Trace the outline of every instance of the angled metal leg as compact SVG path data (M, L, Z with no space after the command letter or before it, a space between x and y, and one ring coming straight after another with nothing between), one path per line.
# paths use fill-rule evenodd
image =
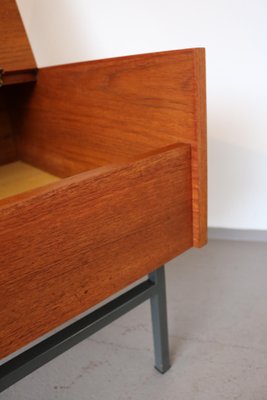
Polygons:
M149 279L156 285L157 289L154 295L150 298L151 308L152 322L154 343L155 361L155 367L159 372L164 373L170 368L169 349L168 337L167 314L166 297L165 274L164 265L149 275Z

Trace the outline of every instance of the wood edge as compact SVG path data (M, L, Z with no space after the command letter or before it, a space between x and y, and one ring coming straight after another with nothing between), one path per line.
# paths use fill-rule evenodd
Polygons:
M133 157L130 161L130 162L134 162L156 155L179 148L191 148L191 143L177 142L163 147L151 150L138 156Z
M28 69L30 70L25 70L7 71L3 71L1 76L3 81L2 86L7 86L11 85L16 84L31 82L35 82L37 79L38 69Z
M197 147L194 151L197 162L197 181L197 191L193 189L193 204L196 208L193 212L193 225L194 229L193 236L193 241L194 247L203 247L207 242L207 121L206 98L206 85L205 48L194 49L194 64L195 86L196 95L195 98L195 124Z
M128 162L112 164L104 166L87 171L62 179L57 182L51 183L41 187L37 188L6 198L0 200L0 212L4 209L22 202L27 201L39 196L48 195L52 192L63 189L68 186L79 183L85 179L97 177L103 174L107 175L112 173L118 169L138 162L150 157L156 156L160 154L168 151L172 151L180 148L185 151L191 149L191 145L179 142L175 144L169 145L165 147L153 150L144 154L133 158Z
M88 65L94 65L98 66L100 64L108 64L106 65L112 64L115 62L121 62L119 63L127 62L131 60L140 60L159 56L161 57L178 54L188 54L192 53L196 50L204 50L204 48L188 48L184 49L170 50L158 52L153 52L122 56L116 57L112 57L100 59L96 59L84 61L70 63L53 65L51 66L42 67L38 70L43 71L51 69L59 69L71 67L82 67Z

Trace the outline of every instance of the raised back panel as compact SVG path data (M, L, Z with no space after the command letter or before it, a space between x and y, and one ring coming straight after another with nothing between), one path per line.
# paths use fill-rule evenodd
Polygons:
M14 76L18 73L36 69L36 65L30 45L18 10L15 0L1 0L0 9L1 7L0 16L0 69L2 69L7 76L8 83L10 80L9 75L11 74L15 81L20 81Z
M18 151L22 159L62 177L72 175L99 165L124 162L145 152L178 142L191 143L194 240L195 247L206 243L206 120L205 77L205 49L191 49L186 50L140 55L41 69L37 84L30 90L24 88L21 92L21 98L14 122L16 126Z

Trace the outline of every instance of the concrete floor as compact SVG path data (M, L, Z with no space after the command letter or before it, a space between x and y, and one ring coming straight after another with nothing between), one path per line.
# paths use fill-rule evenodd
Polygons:
M35 372L1 394L0 400L51 400L55 399L74 400L130 400L134 399L173 400L177 399L188 400L238 400L267 400L267 243L212 241L201 251L194 249L179 257L167 265L168 313L172 367L165 375L161 375L153 369L153 359L149 302L144 304Z

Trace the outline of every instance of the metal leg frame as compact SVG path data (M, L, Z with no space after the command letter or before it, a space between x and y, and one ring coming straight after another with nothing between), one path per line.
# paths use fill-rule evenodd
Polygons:
M149 275L149 279L156 285L158 290L156 292L150 299L151 307L152 325L153 331L154 345L155 363L155 367L159 372L164 373L170 368L169 349L168 337L167 316L166 294L165 273L164 267L163 266Z
M0 392L4 390L21 379L75 345L145 301L150 299L151 305L155 358L155 368L162 373L166 372L170 368L168 343L167 322L164 265L149 275L149 279L139 284L125 293L96 310L68 326L10 360L0 366Z

